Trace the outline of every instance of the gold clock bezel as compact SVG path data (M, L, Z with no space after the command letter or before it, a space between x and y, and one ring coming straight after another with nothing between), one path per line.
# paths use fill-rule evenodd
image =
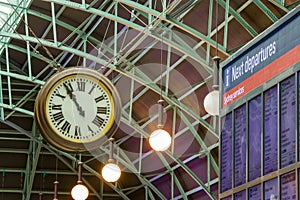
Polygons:
M90 69L86 68L75 67L71 67L58 72L49 78L39 92L35 102L35 106L34 110L36 123L43 137L47 142L56 147L62 150L69 152L83 152L96 150L98 148L111 137L113 136L117 129L120 122L121 108L121 103L119 95L116 89L109 79L102 74L95 70ZM77 75L84 76L93 80L97 80L99 85L104 86L103 89L108 92L109 95L112 100L114 109L113 110L111 122L107 126L104 130L105 131L99 134L94 140L82 142L81 140L69 140L61 137L57 130L53 129L47 113L48 110L47 105L47 100L51 92L59 82L61 83L63 79L67 80L69 78Z

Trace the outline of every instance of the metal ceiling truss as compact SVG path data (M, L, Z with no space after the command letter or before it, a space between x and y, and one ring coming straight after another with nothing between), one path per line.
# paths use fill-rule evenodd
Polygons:
M278 20L275 14L264 4L260 1L250 0L235 11L229 4L229 0L217 0L225 11L224 21L213 30L213 6L216 0L210 0L207 35L206 35L185 24L181 21L187 13L201 2L201 0L189 0L179 9L174 9L182 1L176 0L169 4L164 0L156 3L162 2L163 11L158 11L154 5L156 2L151 0L147 1L143 4L128 0L104 1L100 8L94 8L95 1L90 5L83 0L81 4L70 1L56 0L51 0L51 16L27 8L32 2L24 0L13 6L15 11L5 26L0 30L1 52L5 54L6 60L1 59L0 80L0 117L3 123L7 123L16 130L16 134L24 134L29 138L13 138L21 141L30 139L29 150L14 149L0 149L0 152L23 153L28 155L26 169L5 169L5 173L21 173L25 182L22 189L0 189L1 192L23 193L23 200L29 200L31 194L40 192L32 190L34 178L44 172L35 170L41 155L49 153L53 154L72 171L68 175L73 176L77 173L73 166L69 164L69 160L76 162L77 156L59 151L42 143L41 139L37 135L34 123L31 134L9 122L10 118L18 113L22 113L29 117L33 117L33 110L26 109L22 106L33 97L44 82L40 77L50 68L58 67L58 63L63 67L67 67L72 57L76 55L82 58L84 67L92 67L85 64L88 59L93 64L100 64L110 69L105 75L115 71L120 74L113 79L115 82L123 76L131 78L130 97L128 102L124 104L122 111L122 122L130 126L134 131L118 141L119 145L130 139L134 135L139 135L140 139L139 157L132 161L120 147L115 157L123 167L136 175L141 184L131 188L123 188L119 185L106 183L118 195L125 199L131 199L127 196L144 186L145 199L154 199L156 195L161 199L167 199L161 191L152 183L164 176L171 176L171 199L188 199L188 196L203 190L210 199L217 199L212 193L210 186L217 183L217 178L211 179L211 169L218 175L219 171L218 164L210 151L218 147L218 143L207 146L194 126L200 125L207 129L214 137L218 138L215 127L206 122L207 116L200 116L181 101L188 95L197 90L211 80L211 75L185 91L176 98L171 96L168 92L168 78L171 72L188 58L198 63L208 74L212 74L212 70L210 54L210 48L218 46L219 50L225 55L230 55L227 46L227 38L228 24L234 19L239 22L254 38L258 34L255 30L239 13L253 2L274 22ZM147 139L149 134L144 130L157 116L146 119L142 123L134 120L133 113L133 103L149 90L162 95L169 105L164 110L174 112L172 136L174 141L184 133L190 132L201 148L198 153L185 159L179 158L174 155L174 146L165 153L156 153L160 160L165 165L165 173L148 178L141 171L144 159L155 152L151 151L144 153L142 142ZM167 61L168 70L153 80L136 66L140 59L158 43L164 43L167 47L168 54ZM49 24L42 36L38 38L31 36L29 27L25 25L25 34L13 32L20 20L20 16L24 16L24 23L28 25L28 14L46 20ZM115 28L111 44L105 44L92 36L94 28L88 29L99 15L95 28L105 19L111 20ZM77 28L58 19L67 8L75 9L89 14L88 18ZM205 156L207 160L207 181L201 180L187 164L200 156ZM175 173L178 168L182 169L199 185L187 192ZM135 45L129 44L125 51L117 47L120 38L126 34L130 27L140 32L133 40ZM172 36L168 33L174 27L200 40L195 46L188 46L176 33ZM12 96L12 86L15 80L22 81L32 87L22 96ZM86 51L87 44L101 44L102 53L109 52L114 57L106 59L102 58L98 55L93 55ZM10 60L9 48L27 55L27 61L22 66L18 66ZM36 76L32 76L32 57L44 61L48 65ZM62 51L54 58L43 56L36 50L40 47L55 49ZM132 19L118 17L118 5L129 7L132 14ZM57 40L57 26L67 28L72 33L62 41ZM97 176L103 184L102 176L87 164L82 165L87 172L83 176ZM133 54L134 49L147 37L153 38L152 42L149 46ZM86 182L93 195L100 199L111 194L105 194ZM218 44L212 38L220 29L224 29L224 39ZM176 116L180 116L185 126L181 131L175 132ZM181 52L179 59L171 65L170 56L172 49ZM26 49L9 43L13 39L26 42ZM269 0L283 9L288 9L284 0ZM206 58L199 56L196 50L206 45ZM166 78L166 91L160 91L159 82L162 78ZM133 96L135 84L144 86L143 90ZM146 18L147 23L142 25L135 22L140 15ZM109 153L108 144L99 148L104 155ZM118 23L126 25L119 33L116 28ZM53 41L46 40L46 35L51 32L53 33ZM65 45L72 36L76 36L71 44ZM170 166L167 159L171 159L176 165ZM175 187L179 190L180 195L175 197ZM59 10L55 11L56 4L62 6ZM0 137L4 141L12 138ZM51 174L60 172L46 171ZM42 152L42 147L48 150Z
M18 12L15 12L13 11L11 14L7 15L7 18L2 18L4 17L0 16L0 21L4 21L1 24L0 30L2 31L13 32L16 28L20 21L20 14L23 14L26 9L30 6L31 2L32 1L24 0L19 0L14 2L15 4L10 3L10 1L7 2L9 3L3 2L1 0L0 5L5 7L8 8L12 8L13 10L18 10ZM0 37L0 53L2 52L4 44L9 42L10 38L4 37Z

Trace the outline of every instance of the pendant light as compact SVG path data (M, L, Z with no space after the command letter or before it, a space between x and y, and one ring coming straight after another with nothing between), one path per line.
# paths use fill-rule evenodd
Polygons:
M78 178L77 185L73 187L73 189L71 191L71 195L74 200L86 200L89 194L89 191L86 186L82 184L82 164L83 164L82 162L78 162Z
M213 87L212 85L213 91L209 92L204 99L204 107L207 113L208 113L213 116L218 116L219 114L219 81L218 74L220 57L216 56L213 58L214 62L214 66L213 83Z
M216 40L215 38L216 46L216 55L217 56L213 57L214 62L213 69L214 69L213 76L213 87L212 85L213 91L209 92L204 99L204 108L208 114L212 115L213 116L218 116L219 114L219 106L220 108L219 100L220 96L219 87L219 68L220 58L218 55L218 3L216 0Z
M149 142L152 149L156 151L164 151L168 149L170 147L171 143L171 137L169 133L165 130L163 128L163 106L164 100L160 99L158 102L159 107L158 110L158 122L157 129L151 133L150 137L149 138Z
M103 177L105 181L110 182L115 182L119 179L121 175L121 171L120 167L116 164L114 159L113 158L114 137L109 139L110 143L110 152L108 162L102 169L102 177Z
M160 71L160 98L158 101L158 122L157 129L151 133L149 139L149 143L152 149L156 151L164 151L168 149L170 147L171 143L171 137L169 133L165 130L163 128L163 107L164 101L162 98L162 72L163 74L162 64L163 58L162 60L163 55L162 54L163 48L162 43L163 45L163 32L162 34L161 49L161 53L160 58L161 56Z

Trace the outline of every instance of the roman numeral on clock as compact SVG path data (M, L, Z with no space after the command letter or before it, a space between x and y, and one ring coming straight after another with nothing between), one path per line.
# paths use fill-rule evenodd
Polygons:
M57 112L59 113L56 113L52 115L54 120L56 121L58 125L63 121L64 121L64 117L62 112Z
M92 122L92 124L93 122L96 126L101 127L104 122L104 119L97 115L96 116Z
M73 92L74 91L71 83L63 83L63 84L68 91L69 92Z
M107 114L107 107L97 107L97 114Z
M55 95L63 99L63 100L67 97L63 95L62 95L58 93Z
M52 104L52 107L51 105L52 110L62 110L62 105L61 104L59 105Z
M97 133L93 131L95 130L92 130L92 129L89 125L87 126L90 133L89 135L91 136L95 136Z
M71 126L71 124L67 121L65 121L61 128L63 131L69 133Z
M95 89L96 85L93 85L89 92L87 93L90 94L91 94L94 89Z
M100 102L100 101L104 100L104 96L102 95L96 98L95 99L96 103Z
M85 89L86 82L80 81L77 82L78 90L79 91L83 91L84 93Z
M81 130L79 126L75 126L75 136L81 136Z

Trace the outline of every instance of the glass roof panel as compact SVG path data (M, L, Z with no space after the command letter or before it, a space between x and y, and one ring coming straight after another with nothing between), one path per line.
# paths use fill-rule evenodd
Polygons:
M13 3L12 4L15 5L14 3L17 3L16 0L0 0L0 26L2 27L5 22L7 21L8 17L8 15L12 13L13 9L13 7L9 4Z
M15 29L20 22L21 19L25 11L29 6L32 2L32 0L0 0L0 32L14 33ZM8 42L11 38L7 37L0 36L0 54L1 54L3 50L4 44Z

